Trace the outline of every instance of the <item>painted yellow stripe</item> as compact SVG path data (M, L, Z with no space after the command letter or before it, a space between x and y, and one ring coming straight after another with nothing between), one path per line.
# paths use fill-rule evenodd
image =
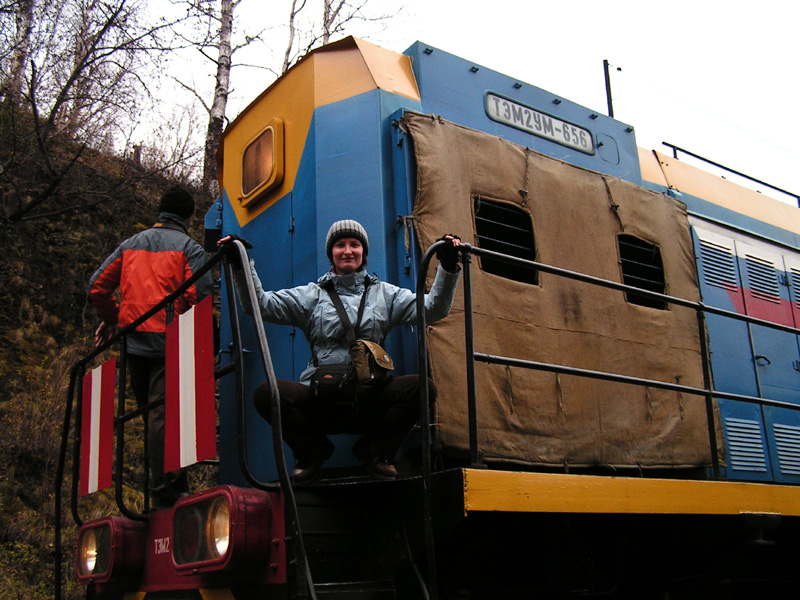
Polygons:
M231 591L227 589L211 590L213 589L201 589L200 593L203 599L204 600L234 600L235 597Z
M639 155L643 179L701 198L727 209L794 233L800 233L800 211L796 206L780 201L688 164L656 151L649 152L639 149Z
M465 512L483 511L563 513L666 514L697 514L730 515L745 513L774 513L790 516L800 516L800 487L732 482L677 480L511 472L463 469Z

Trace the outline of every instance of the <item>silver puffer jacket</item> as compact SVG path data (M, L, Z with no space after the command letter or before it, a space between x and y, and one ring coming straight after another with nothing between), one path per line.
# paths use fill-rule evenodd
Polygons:
M315 354L317 364L344 364L350 361L344 328L329 294L319 286L328 281L332 282L352 323L356 321L358 309L365 286L365 278L370 277L365 307L361 323L356 333L356 338L370 340L382 344L389 331L396 326L416 324L417 315L414 292L379 280L362 271L346 275L336 275L331 271L320 277L317 283L274 291L265 291L256 273L253 260L250 265L262 318L268 322L294 326L302 329ZM449 273L439 265L431 290L425 297L426 323L432 323L449 315L461 272ZM308 383L315 366L313 357L300 377L300 383ZM235 275L240 297L246 297L244 274L240 271Z

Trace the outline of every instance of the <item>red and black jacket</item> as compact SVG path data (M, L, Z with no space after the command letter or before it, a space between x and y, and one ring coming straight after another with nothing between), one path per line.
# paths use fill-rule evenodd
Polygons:
M162 213L153 227L123 241L90 278L89 299L105 323L122 327L127 326L176 289L206 261L206 255L202 247L187 234L184 222L178 217L169 213ZM166 311L162 310L138 327L135 333L129 336L127 350L132 354L144 356L164 356L164 334L166 327ZM176 313L182 313L212 292L211 274L206 274L175 303ZM120 292L118 303L115 292L118 288Z

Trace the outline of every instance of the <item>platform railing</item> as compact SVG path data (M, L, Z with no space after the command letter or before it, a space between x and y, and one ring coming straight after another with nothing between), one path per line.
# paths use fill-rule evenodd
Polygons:
M232 362L215 370L215 379L231 373L235 374L235 396L239 466L246 479L254 488L281 492L286 497L287 531L293 537L298 548L296 558L301 576L298 580L300 595L312 599L316 598L305 555L295 501L286 464L275 373L263 324L259 313L254 283L249 269L244 269L244 288L247 294L239 299L252 315L261 365L272 390L271 407L273 414L273 445L279 479L278 483L259 480L248 464L244 390L243 351L239 315L236 309L236 287L232 274L236 264L249 265L248 255L242 242L234 239L230 244L233 249L226 254L220 251L214 254L184 283L132 323L121 329L108 341L81 358L72 368L63 424L61 444L55 481L55 557L54 574L56 598L60 598L61 562L61 530L62 490L70 434L73 430L72 409L75 405L70 507L74 521L80 527L83 523L78 506L79 460L82 433L81 422L82 403L74 400L82 398L82 381L88 364L119 342L120 348L116 415L114 421L116 443L114 473L115 497L120 513L129 519L143 521L149 518L147 513L136 513L124 503L122 472L125 441L125 424L163 405L165 400L155 401L129 411L125 410L126 398L127 336L135 331L137 327L162 310L166 310L168 324L172 319L174 303L196 282L225 258L223 273L225 279L231 331L233 339ZM149 487L146 483L143 490L145 507L149 506ZM146 473L149 466L145 450L144 464ZM145 420L145 441L147 438L147 421Z
M121 514L130 519L140 521L148 519L147 514L135 512L124 503L122 472L125 440L125 425L134 419L165 404L163 400L153 402L129 411L125 411L127 358L126 345L127 337L146 321L163 310L167 310L167 322L171 321L174 303L179 298L192 286L218 264L222 258L222 253L215 253L180 286L130 324L120 329L105 343L97 347L77 361L71 369L54 486L54 597L58 600L61 596L61 516L63 500L63 487L70 435L73 430L73 404L75 407L72 468L70 492L70 507L73 519L79 527L83 524L78 505L79 493L80 450L82 435L82 381L88 366L99 356L116 344L120 344L119 374L114 425L116 442L115 449L114 481L116 502ZM144 484L144 506L149 506L149 486ZM146 474L149 467L146 451L144 462ZM147 436L145 419L145 441Z
M469 441L469 465L475 468L484 468L478 441L477 403L475 379L475 361L503 365L673 391L705 398L713 473L715 479L720 479L720 466L713 406L714 400L729 400L798 411L800 405L773 399L714 390L707 344L706 315L711 314L800 336L799 329L707 305L702 302L671 296L545 264L495 252L463 243L458 246L461 253L463 269L467 390ZM704 387L696 387L667 382L511 357L486 354L475 350L475 342L472 303L471 255L484 256L516 266L626 293L694 310L697 316ZM417 308L420 320L418 343L420 373L428 373L428 358L424 311L425 278L431 258L444 242L437 242L424 255L421 262L417 287ZM428 483L430 479L430 418L422 418L422 443L423 477ZM429 415L429 393L427 378L423 377L421 408L423 415Z
M686 155L723 170L727 172L757 184L764 186L794 199L798 207L800 207L800 195L770 184L764 181L748 175L685 149L667 142L662 142L663 145L672 149L673 158L680 160L679 153Z

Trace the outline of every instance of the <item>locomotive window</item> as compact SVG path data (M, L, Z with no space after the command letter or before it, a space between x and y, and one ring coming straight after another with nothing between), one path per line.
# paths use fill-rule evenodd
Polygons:
M283 134L282 121L278 119L271 119L267 125L245 148L242 159L242 194L241 203L245 206L265 193L273 189L281 183L283 178Z
M257 137L247 148L244 153L242 175L242 189L245 196L254 190L261 183L267 179L273 168L273 130L268 128Z
M474 200L475 220L478 247L524 259L534 261L536 256L532 221L529 213L509 204L487 200L476 196ZM482 270L509 279L534 285L538 285L538 274L536 270L527 269L495 259L481 256L480 263Z
M618 239L621 269L624 284L641 288L652 292L665 293L665 280L662 260L659 247L655 245L630 235L619 235ZM665 302L631 293L626 293L626 301L630 303L662 310L666 310L667 306Z

